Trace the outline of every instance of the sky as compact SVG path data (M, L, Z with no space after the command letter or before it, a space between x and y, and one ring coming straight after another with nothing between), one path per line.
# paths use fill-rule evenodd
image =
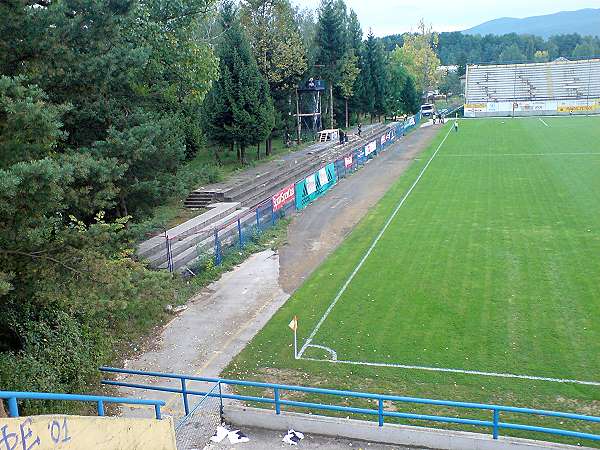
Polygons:
M348 7L355 10L366 33L370 27L376 36L382 36L416 30L417 23L422 18L437 31L458 31L470 28L486 21L502 17L513 17L520 18L553 13L565 10L575 10L585 8L600 8L600 0L447 0L443 1L425 0L345 0ZM304 7L317 8L321 0L293 0L297 5Z

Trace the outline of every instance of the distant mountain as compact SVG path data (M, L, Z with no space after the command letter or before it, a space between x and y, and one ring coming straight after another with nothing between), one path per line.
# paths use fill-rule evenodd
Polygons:
M511 33L536 35L546 38L553 35L576 33L584 35L600 36L600 9L582 9L575 11L565 11L547 15L530 17L521 19L515 18L501 18L489 21L477 26L464 31L465 34L474 34L485 35L489 34L500 35Z

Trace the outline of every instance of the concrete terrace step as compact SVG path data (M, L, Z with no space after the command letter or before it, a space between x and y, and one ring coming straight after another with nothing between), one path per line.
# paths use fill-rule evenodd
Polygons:
M166 232L170 238L182 237L189 235L209 226L210 224L215 222L239 209L241 204L235 203L217 203L213 204L208 212L199 215L190 220L171 229ZM137 249L137 255L141 258L149 258L154 254L162 251L166 251L165 246L165 239L164 235L159 235L141 243Z
M272 173L266 174L255 182L249 182L244 185L236 187L236 194L230 197L228 192L225 198L229 201L236 201L249 206L255 205L263 201L289 184L296 182L314 172L320 168L325 164L330 163L342 157L351 151L384 133L389 128L384 125L378 125L369 133L364 133L362 137L353 136L352 141L341 146L340 145L330 146L323 150L316 153L307 155L299 161L295 161L293 165L289 165L287 173L280 168Z
M273 181L299 164L303 164L307 161L324 154L333 147L339 148L336 142L323 143L316 143L307 148L284 154L279 160L271 161L254 168L249 168L231 177L228 181L201 187L190 193L185 204L189 207L204 206L199 200L199 194L213 194L216 201L227 201L235 198L252 197L249 193L253 187L266 184L267 179ZM362 137L368 136L375 131L386 127L381 124L365 125ZM351 134L351 139L356 139L357 135Z
M191 193L186 200L185 204L187 208L202 207L210 196L226 202L239 202L246 206L253 206L265 200L279 189L299 180L318 169L321 165L332 162L384 133L388 126L379 123L367 127L361 137L350 135L351 141L341 146L337 143L317 144L295 154L285 155L282 160L274 161L257 168L249 169L233 177L226 183L221 183L197 190Z
M173 270L182 272L188 266L199 259L201 255L214 253L214 246L215 242L214 233L215 228L220 227L219 234L222 244L228 244L238 233L237 219L240 218L243 226L254 221L255 217L253 211L248 208L240 208L236 213L224 218L207 232L194 236L189 237L180 243L178 254L172 258L172 264ZM158 267L163 269L167 267L166 254L164 259Z

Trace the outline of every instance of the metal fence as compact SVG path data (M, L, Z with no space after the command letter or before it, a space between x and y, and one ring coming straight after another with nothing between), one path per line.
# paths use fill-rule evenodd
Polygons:
M204 231L194 235L197 242L195 255L200 261L199 266L209 261L217 266L222 264L225 258L237 252L242 252L246 244L258 241L261 234L278 223L282 219L288 217L297 210L297 203L294 196L291 202L289 197L284 196L282 203L280 196L287 190L298 191L298 185L306 180L302 179L295 182L272 197L270 197L248 211L242 213L231 221L208 232ZM333 184L357 171L369 161L384 151L401 136L416 126L420 120L420 113L400 123L389 126L384 132L371 137L367 144L360 145L329 164L334 164L336 177ZM176 241L165 235L165 243L167 259L167 267L170 272L176 271L173 261L172 246ZM178 240L188 238L193 235L186 235L175 238ZM323 169L328 165L324 162ZM325 193L326 189L319 196Z
M199 399L194 406L190 409L188 396L184 397L184 406L186 410L186 415L179 421L175 427L176 441L178 450L182 450L203 449L210 440L210 438L221 423L222 409L222 398L220 390L221 386L220 383L212 383L212 388L208 389L206 394ZM184 382L181 386L185 386Z
M154 407L156 419L161 419L161 407L165 405L165 401L155 400L148 400L101 396L67 394L51 393L0 391L0 399L7 399L9 416L12 417L19 417L19 413L18 400L61 401L91 402L96 404L97 416L105 416L105 404L109 403L118 404L141 405L146 405Z
M275 414L280 414L284 406L305 409L316 415L321 411L341 412L376 418L380 427L384 426L386 419L406 419L421 422L468 425L490 429L493 439L498 439L502 430L515 430L596 441L600 441L600 434L587 433L564 427L565 420L574 421L581 426L585 424L600 424L600 417L563 412L489 404L386 395L361 392L317 388L216 378L189 376L179 374L139 371L105 367L101 367L101 371L107 373L122 373L156 377L168 380L176 379L182 380L182 384L190 381L216 383L221 386L219 392L212 392L167 388L154 385L135 384L109 380L103 380L103 384L157 391L164 391L181 394L184 404L188 396L218 397L220 401L226 399L274 405ZM401 412L397 408L400 404L423 405L439 408L443 414L424 414ZM509 421L507 416L514 417L543 418L555 418L559 426L552 427ZM323 402L307 402L283 399L282 394L297 392L314 395ZM272 396L245 395L225 393L225 388L231 386L241 388L249 388L256 392L272 391ZM476 419L463 414L459 417L446 415L448 407L459 411L468 410L490 415L488 419ZM347 406L349 400L374 402L375 408ZM344 405L335 404L334 398L343 398Z

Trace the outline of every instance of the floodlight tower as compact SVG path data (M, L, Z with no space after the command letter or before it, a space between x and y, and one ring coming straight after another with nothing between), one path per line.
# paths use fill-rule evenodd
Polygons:
M296 92L296 106L297 132L297 141L300 145L303 126L314 134L322 129L322 94L326 88L324 80L317 80L311 78L305 83L297 87Z

